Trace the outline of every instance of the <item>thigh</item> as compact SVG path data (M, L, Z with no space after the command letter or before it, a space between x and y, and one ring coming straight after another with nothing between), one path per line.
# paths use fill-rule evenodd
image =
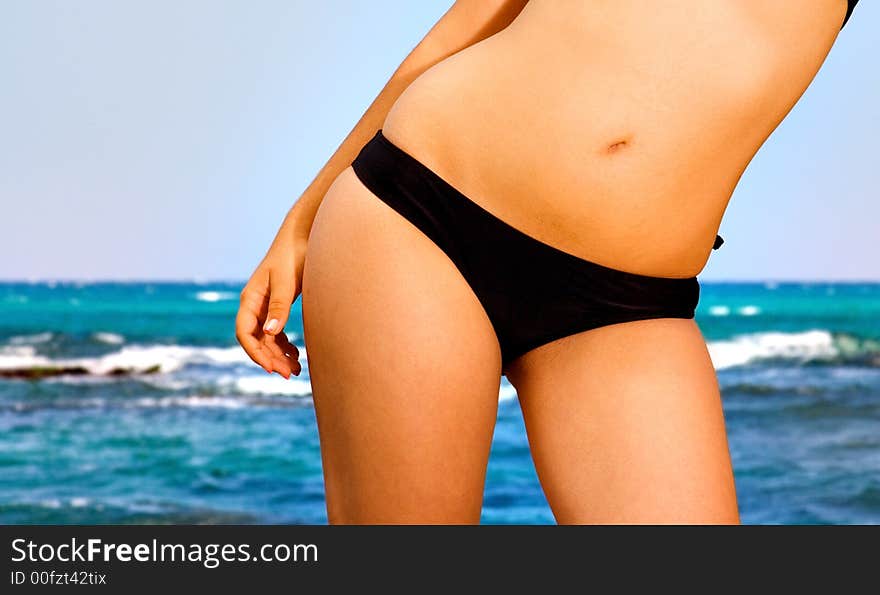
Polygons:
M520 357L507 373L519 395L538 475L557 520L563 523L738 523L737 503L717 380L701 331L693 320L659 319L611 325L554 341Z
M304 267L303 296L304 336L320 436L329 521L333 523L454 523L479 521L487 462L496 417L500 376L500 351L492 326L475 295L447 256L413 225L370 193L349 168L340 175L324 198L313 225Z

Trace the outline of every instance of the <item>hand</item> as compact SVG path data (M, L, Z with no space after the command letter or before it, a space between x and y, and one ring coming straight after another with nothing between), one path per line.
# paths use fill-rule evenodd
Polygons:
M298 360L299 352L283 331L293 302L300 293L306 241L280 241L276 239L269 251L253 273L241 293L240 304L236 320L236 337L250 358L271 374L273 370L289 380L291 374L299 375L302 369Z

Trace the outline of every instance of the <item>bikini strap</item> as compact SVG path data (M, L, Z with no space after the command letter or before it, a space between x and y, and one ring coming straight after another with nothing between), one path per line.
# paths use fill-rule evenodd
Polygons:
M713 246L713 250L717 250L724 242L724 240L720 235L716 235L716 238Z

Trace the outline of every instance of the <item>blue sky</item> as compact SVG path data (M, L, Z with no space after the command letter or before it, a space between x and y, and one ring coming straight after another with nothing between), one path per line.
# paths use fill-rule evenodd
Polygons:
M262 256L286 211L356 122L398 64L448 8L452 0L296 1L292 0L214 1L41 0L0 4L0 202L0 279L245 279ZM727 243L712 255L701 280L768 279L880 279L877 244L880 237L880 167L876 145L880 135L880 35L880 2L861 2L810 89L750 164L736 191L720 230Z

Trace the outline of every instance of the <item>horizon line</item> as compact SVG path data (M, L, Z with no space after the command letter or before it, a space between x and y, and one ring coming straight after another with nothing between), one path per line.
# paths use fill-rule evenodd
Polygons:
M224 284L244 285L248 279L183 277L127 278L99 277L90 278L86 277L51 277L13 278L0 278L0 285L9 284L75 284L79 283L96 284L144 284L148 283L167 284L180 284L185 283L199 285ZM701 278L697 275L701 284L723 283L775 283L779 284L800 283L832 283L875 284L880 283L880 278L785 278Z

